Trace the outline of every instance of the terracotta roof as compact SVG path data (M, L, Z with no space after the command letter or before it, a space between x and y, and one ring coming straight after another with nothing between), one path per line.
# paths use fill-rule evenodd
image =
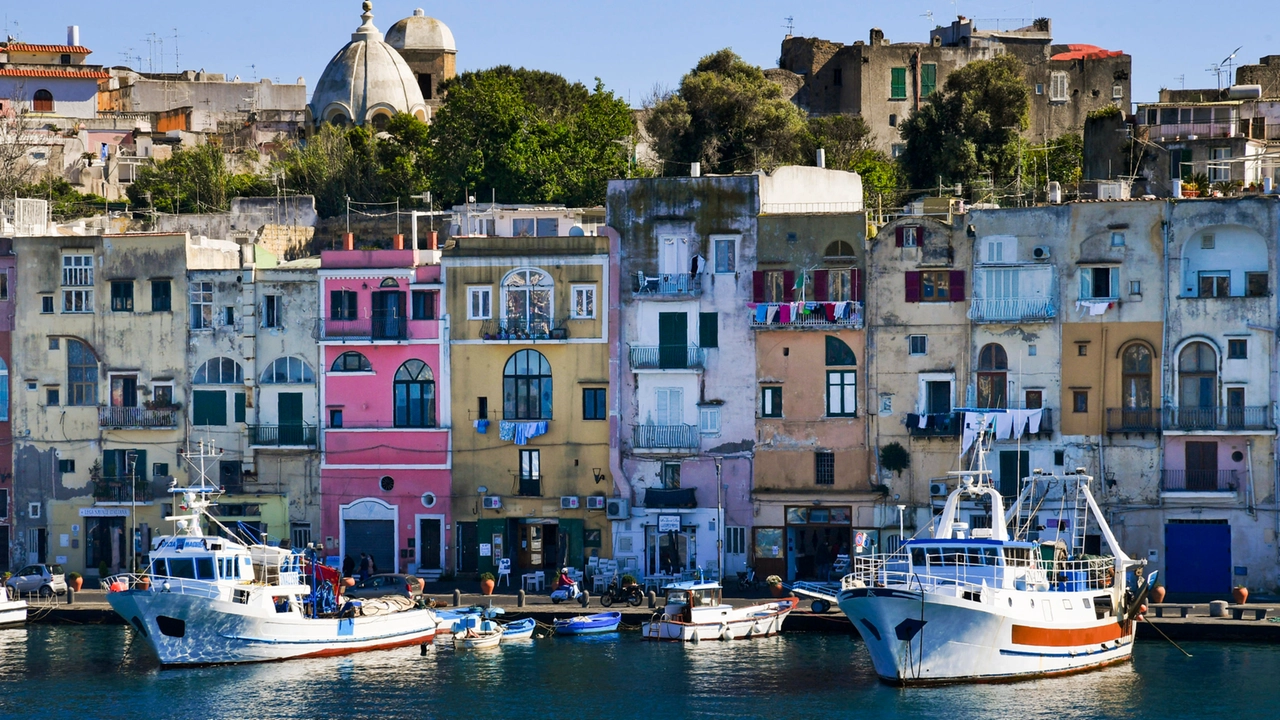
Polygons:
M1123 55L1123 51L1114 51L1106 50L1094 45L1086 44L1067 44L1068 51L1051 56L1051 60L1065 61L1070 60L1102 59L1112 57L1117 57Z
M60 53L83 54L92 54L91 49L81 46L28 44L19 42L14 42L7 45L7 51L14 52Z
M0 77L31 77L54 78L93 79L108 79L112 76L107 71L76 71L54 70L9 68L0 68Z

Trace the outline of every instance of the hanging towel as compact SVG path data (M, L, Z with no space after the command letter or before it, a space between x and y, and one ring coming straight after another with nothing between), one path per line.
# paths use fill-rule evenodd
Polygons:
M515 423L508 421L500 421L499 428L499 437L501 441L510 441L514 439Z
M827 322L835 322L836 319L835 304L831 303L824 303L823 306Z
M530 439L537 437L546 433L548 428L548 424L545 420L544 421L530 422L515 423L514 434L514 442L518 445L526 445Z
M1013 417L1009 412L995 414L995 439L1002 440L1010 439L1013 423Z
M961 454L965 454L977 438L978 433L982 426L982 414L971 412L965 412L964 417L964 424L962 432L962 445Z
M1093 316L1103 315L1110 306L1110 303L1091 303L1089 315Z
M768 311L767 322L771 324L775 323L779 315L779 306L775 304L768 305Z
M1039 434L1043 410L1041 409L1030 410L1028 417L1029 434Z
M924 429L928 426L929 418L928 414L920 414L918 422L918 428Z
M792 310L791 306L787 304L780 305L780 324L788 324L791 320L791 314Z
M487 431L490 421L482 418L475 421L474 424L475 428L479 434L487 434Z
M768 307L762 304L756 307L755 320L758 323L763 323L767 322L768 311Z
M917 415L913 413L908 413L906 417L906 424L909 428L917 425L917 423L922 421L922 416Z
M1010 439L1017 439L1022 436L1026 423L1029 411L1021 409L1010 409L1007 412L1011 419Z

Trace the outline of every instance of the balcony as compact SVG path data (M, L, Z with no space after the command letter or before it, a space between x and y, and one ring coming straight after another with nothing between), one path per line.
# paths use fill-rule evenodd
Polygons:
M1161 428L1161 410L1157 408L1107 408L1107 432L1112 433L1118 432L1135 433L1158 432Z
M132 478L127 477L105 477L93 479L92 486L95 502L106 503L136 503L150 502L154 499L151 484L143 478Z
M104 429L169 429L176 428L179 424L180 409L176 407L160 409L149 409L142 407L99 406L99 428Z
M669 273L650 276L638 270L634 277L633 295L639 297L692 297L702 295L702 275L693 275L682 273Z
M1056 317L1056 285L1053 267L1048 265L1012 266L977 267L974 274L973 291L968 318L977 323L1047 322Z
M1269 431L1275 428L1270 409L1267 405L1257 407L1167 407L1162 409L1163 419L1163 426L1166 431L1194 432L1224 432Z
M526 342L569 339L566 317L555 319L537 319L513 318L491 319L483 322L481 328L481 337L486 340L513 342Z
M698 427L693 425L638 425L633 427L633 448L651 450L697 450L700 445L700 437Z
M403 341L408 339L408 319L403 317L379 317L375 318L341 319L327 318L320 319L320 339L328 341L367 341L371 342L388 341Z
M823 330L842 329L861 329L864 325L863 302L817 302L816 312L802 313L793 316L788 313L785 320L781 311L782 304L767 304L758 306L752 317L751 326L755 329L818 329ZM759 308L764 306L763 320ZM812 306L816 303L805 303Z
M1238 471L1234 470L1162 470L1161 489L1165 492L1233 492L1240 486Z
M963 425L963 413L933 413L922 415L909 414L907 425L909 436L917 438L955 438L960 436ZM918 424L921 417L925 418L926 426L922 428Z
M1227 138L1240 136L1239 125L1233 122L1201 122L1197 123L1179 123L1151 125L1147 126L1150 140L1158 142L1185 139Z
M250 445L257 447L314 447L317 443L317 427L313 425L249 425L248 429Z
M701 369L705 368L706 349L696 346L629 346L630 365L634 369Z

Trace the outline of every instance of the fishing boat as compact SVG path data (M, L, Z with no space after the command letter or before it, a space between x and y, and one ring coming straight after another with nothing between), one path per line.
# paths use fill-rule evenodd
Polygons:
M614 611L595 614L587 616L582 615L564 619L558 619L554 621L554 632L558 635L583 635L609 633L617 630L621 620L621 612Z
M0 627L15 627L25 624L28 611L28 604L18 597L17 591L5 585L0 585Z
M503 626L502 641L505 642L515 640L530 639L535 631L537 624L533 618L526 618L521 620L510 622Z
M452 639L456 650L470 650L497 647L503 638L503 627L491 620L475 616L458 620L452 627Z
M985 464L986 449L980 436L972 470L953 472L959 485L950 492L930 538L911 539L895 552L856 558L852 573L843 578L837 603L864 639L879 678L894 685L995 681L1079 672L1125 661L1131 658L1136 621L1154 577L1141 578L1145 561L1131 559L1120 546L1090 491L1091 478L1082 468L1060 475L1035 470L1021 482L1021 492L1008 509ZM1086 533L1096 529L1110 555L1093 557L1084 553ZM977 522L972 530L957 514L962 505L980 520L984 508L990 522Z
M642 625L642 637L649 640L697 641L715 639L729 640L771 636L781 632L783 623L788 615L800 603L797 597L784 598L766 603L737 608L722 602L722 588L718 583L689 581L665 586L666 599L662 613Z
M492 619L506 612L501 608L495 608L476 605L468 607L449 610L436 610L437 620L437 635L444 636L451 634L454 626L459 620L473 618Z
M199 452L185 454L199 478L186 488L171 488L174 498L174 534L157 538L152 542L150 568L145 576L125 574L108 578L107 602L150 645L164 666L257 662L343 654L428 643L435 637L437 618L431 609L418 609L406 598L395 597L338 603L338 573L311 556L238 538L209 513L222 491L208 480L207 467L216 467L220 453L201 442ZM206 521L223 536L204 534Z

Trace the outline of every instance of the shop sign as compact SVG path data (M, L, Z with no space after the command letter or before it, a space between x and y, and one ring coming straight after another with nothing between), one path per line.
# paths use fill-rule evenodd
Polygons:
M679 532L681 528L681 519L679 515L660 515L658 518L658 532Z

